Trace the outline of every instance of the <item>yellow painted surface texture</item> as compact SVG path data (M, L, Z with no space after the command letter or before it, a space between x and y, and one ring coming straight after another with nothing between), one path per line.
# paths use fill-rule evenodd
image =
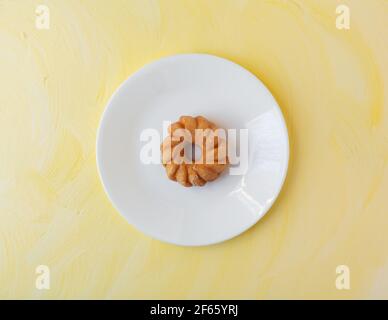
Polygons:
M258 298L388 298L388 115L387 111L388 75L388 1L384 0L124 0L51 0L0 0L0 298ZM215 54L235 61L254 73L269 87L280 104L289 128L291 155L288 177L279 199L263 220L241 236L222 244L199 248L176 247L150 239L134 229L114 210L104 193L98 177L95 159L95 140L100 117L109 98L120 83L146 63L164 56L191 52ZM37 290L35 268L41 264L49 266L51 273L50 290ZM351 290L338 290L335 285L337 265L350 267ZM336 6L344 3L350 10L350 30L336 28ZM42 3L50 9L50 29L36 29L36 7Z

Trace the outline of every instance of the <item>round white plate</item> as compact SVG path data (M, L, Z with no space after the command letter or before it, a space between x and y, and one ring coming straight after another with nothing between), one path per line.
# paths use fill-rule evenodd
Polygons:
M97 138L97 160L98 168L105 190L116 209L134 226L151 237L174 244L191 246L208 245L223 241L238 235L256 223L269 209L278 195L285 179L289 156L288 134L282 114L272 95L260 80L239 65L225 59L205 54L184 54L164 58L147 65L127 79L113 95L103 115ZM227 172L217 180L202 187L185 188L175 182L169 180L162 165L144 164L140 159L140 150L147 143L139 139L144 129L155 128L162 134L164 120L176 121L181 115L202 115L223 128L248 129L249 145L248 171L242 175L231 175Z

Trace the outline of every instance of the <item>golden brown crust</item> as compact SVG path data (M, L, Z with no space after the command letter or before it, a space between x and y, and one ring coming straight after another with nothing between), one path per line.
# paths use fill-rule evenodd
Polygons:
M189 165L187 166L188 172L188 179L191 184L195 186L202 186L206 184L206 181L199 176L197 172L193 169L193 165Z
M162 162L166 170L168 178L177 182L186 187L197 186L204 186L207 182L216 180L222 172L227 168L228 164L226 153L226 141L217 136L217 126L202 116L193 117L189 116L181 116L177 122L171 124L168 129L169 135L161 144L162 158ZM185 158L182 146L181 141L190 141L200 147L202 154L200 158L192 163ZM196 140L196 129L204 130L203 136L198 135ZM221 152L222 156L219 155L219 149Z
M176 123L171 124L168 129L169 134L171 134L176 130L182 128L184 128L182 124L179 122L174 122Z
M193 166L193 169L203 180L207 181L211 181L215 180L218 176L219 174L211 169L211 167L202 164L198 164Z
M191 187L192 185L188 180L188 176L186 164L184 163L182 163L179 167L176 173L176 181L182 185L186 187Z
M166 164L166 172L169 179L176 181L176 173L179 167L179 165L171 163L172 164Z

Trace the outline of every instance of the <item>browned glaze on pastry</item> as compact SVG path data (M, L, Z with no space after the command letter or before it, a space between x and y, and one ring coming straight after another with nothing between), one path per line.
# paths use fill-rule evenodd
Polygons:
M228 160L226 154L226 140L218 136L217 126L202 116L193 117L191 116L181 116L178 121L171 124L168 130L169 134L161 145L162 157L162 162L165 168L168 178L179 183L185 187L198 186L203 186L208 182L216 180L228 166ZM192 159L188 159L184 155L183 140L199 147L201 151L201 156L198 160ZM197 135L199 130L203 135Z

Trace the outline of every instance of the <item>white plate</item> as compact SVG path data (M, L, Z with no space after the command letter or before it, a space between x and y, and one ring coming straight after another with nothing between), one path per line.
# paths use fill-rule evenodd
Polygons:
M163 241L180 245L194 246L214 244L236 236L255 224L270 208L280 191L286 176L289 155L288 134L282 114L275 100L260 80L239 65L225 59L205 54L185 54L164 58L145 66L124 82L112 97L103 115L97 138L97 160L99 172L106 192L115 207L131 224L148 235ZM185 188L167 179L163 165L143 164L140 160L140 151L145 143L140 141L140 133L147 128L156 128L162 133L162 124L164 120L176 121L182 115L203 115L224 128L247 128L249 132L249 168L245 175L233 175L225 174L217 180L202 187Z

